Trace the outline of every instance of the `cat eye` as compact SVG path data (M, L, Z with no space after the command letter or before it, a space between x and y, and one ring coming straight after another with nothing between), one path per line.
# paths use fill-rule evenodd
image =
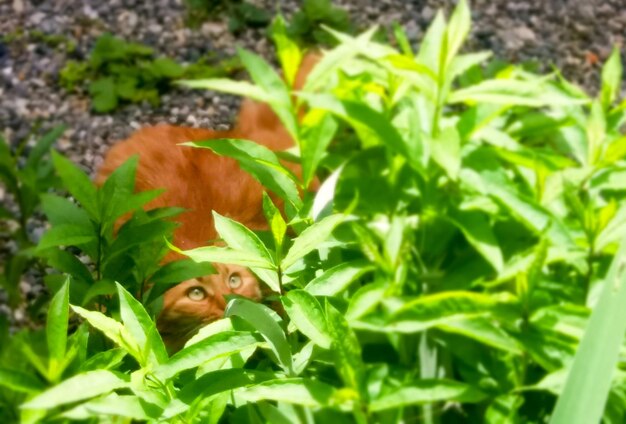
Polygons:
M191 287L187 292L187 297L191 300L195 301L199 301L203 300L207 297L207 293L206 292L203 288L199 287Z
M234 273L230 275L228 282L229 287L233 289L239 288L242 284L242 279L240 275L236 273Z

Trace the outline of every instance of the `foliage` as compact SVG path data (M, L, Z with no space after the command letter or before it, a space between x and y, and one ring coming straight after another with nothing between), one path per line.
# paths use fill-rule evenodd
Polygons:
M215 79L185 82L190 86L246 95L269 104L298 144L298 153L285 155L244 140L210 140L188 144L232 157L276 196L263 199L268 231L253 231L227 217L215 214L216 228L226 247L209 246L182 252L198 263L223 262L249 266L275 293L282 307L277 311L243 298L229 299L225 317L202 328L181 351L168 358L155 326L149 300L141 290L141 282L158 279L158 254L141 273L140 251L147 240L159 241L166 232L150 230L115 239L111 232L117 217L140 206L153 194L132 194L133 162L127 163L98 191L64 158L54 155L55 170L81 208L57 196L43 203L52 225L36 251L76 246L95 261L95 279L85 283L72 269L73 279L58 290L50 306L46 342L26 355L31 363L14 366L16 351L27 351L37 344L22 332L3 348L0 362L2 407L19 404L22 422L57 420L179 422L409 422L446 423L461 422L512 423L625 421L623 271L626 204L624 174L626 102L618 102L622 72L617 50L604 67L602 91L593 99L555 73L544 77L512 65L492 71L483 65L489 53L460 53L470 28L470 11L465 1L459 2L448 23L439 12L415 53L400 28L395 30L399 50L373 40L374 29L355 37L331 30L339 45L326 52L300 91L291 91L292 75L303 55L281 24L272 26L285 81L260 57L241 49L238 54L254 83ZM116 266L101 309L75 294L95 286L108 271L105 262L127 245L131 259ZM87 322L66 339L64 326L69 308ZM138 212L125 226L151 225L162 212ZM291 174L282 161L295 158L302 165L302 175ZM326 177L314 196L305 192L317 177Z
M206 57L193 64L184 66L167 57L154 57L154 51L150 47L140 44L126 42L109 34L105 34L98 38L87 61L68 61L60 73L60 83L67 91L74 91L85 85L92 100L92 108L98 112L109 112L126 102L135 103L147 101L156 106L159 102L159 96L170 88L173 81L180 78L214 77L230 75L239 69L239 65L232 59L220 62L211 57Z
M10 306L15 307L21 301L18 285L22 275L29 267L33 266L33 248L37 240L33 240L32 235L27 231L27 227L35 214L39 213L40 205L40 194L44 193L57 184L49 154L52 145L64 131L64 127L60 126L55 128L36 141L33 146L29 146L26 138L12 149L7 140L0 138L0 179L7 191L7 201L9 193L16 208L9 208L9 202L4 206L0 205L0 230L9 238L15 241L16 246L15 250L2 266L0 278L0 287L7 292Z
M187 12L187 23L192 27L199 27L204 21L222 14L228 15L228 25L231 32L236 33L247 27L265 27L271 22L271 16L269 12L254 5L246 1L238 0L233 1L217 0L185 0L185 4Z
M349 32L353 29L347 12L341 8L333 6L331 0L304 0L301 9L294 14L288 26L288 35L302 45L333 45L336 41L328 32L323 29L323 26L343 32Z
M70 54L76 52L76 42L67 36L60 34L52 34L46 33L40 30L35 30L25 31L21 27L16 30L0 36L0 42L10 44L21 44L28 41L42 44L50 48L60 50Z

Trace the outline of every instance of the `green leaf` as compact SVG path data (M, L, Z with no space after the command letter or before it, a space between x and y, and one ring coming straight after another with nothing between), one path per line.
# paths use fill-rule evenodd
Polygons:
M395 39L403 54L404 55L412 58L414 55L409 41L405 31L396 21L392 25Z
M452 180L456 182L461 166L461 147L459 134L455 127L447 127L434 139L430 142L432 157L436 163L441 166Z
M52 155L53 162L57 173L63 182L64 186L89 214L94 221L99 221L100 216L99 212L96 188L85 173L81 170L69 160L53 150Z
M192 88L201 88L223 92L246 97L261 102L268 103L275 99L273 98L271 93L268 93L258 86L245 81L235 81L223 78L212 78L214 79L196 80L181 80L177 82L180 84Z
M350 301L345 316L350 324L376 307L385 297L385 293L388 288L386 283L382 282L378 283L372 283L363 285L350 297Z
M281 269L286 270L297 261L316 248L329 237L337 225L344 221L345 216L341 214L337 214L327 217L315 223L306 229L295 239L293 244L286 255L281 262Z
M446 291L422 296L405 304L393 314L388 324L390 330L410 333L422 331L435 326L461 319L489 316L498 305L506 305L512 302L513 298L505 293L495 294L478 293L466 291Z
M446 67L452 62L469 33L471 25L471 17L469 8L466 0L460 0L457 5L453 13L447 26L447 32Z
M285 221L279 209L274 204L266 192L263 192L263 211L266 219L270 226L276 249L276 257L279 258L282 256L282 248L287 228Z
M244 266L252 268L259 268L271 270L277 269L272 263L252 253L239 251L234 249L211 246L204 247L183 251L170 244L167 244L171 249L188 257L197 262L211 262L224 263Z
M566 423L570 424L600 422L605 406L618 360L618 355L626 330L626 269L626 242L622 241L621 245L613 260L603 285L602 294L592 312L584 335L574 358L563 392L557 402L550 422L555 424Z
M53 226L68 224L77 225L83 227L88 227L91 223L88 213L69 200L60 196L48 193L42 193L40 197L42 209Z
M112 174L108 177L98 194L101 207L101 218L104 228L103 232L110 230L113 228L117 219L128 212L138 209L157 197L162 193L162 190L154 190L144 191L134 194L135 178L139 157L135 155L114 170Z
M216 273L215 269L211 264L206 262L198 263L188 259L171 262L163 266L154 274L150 278L150 282L156 285L163 284L178 283L183 281Z
M367 394L365 388L365 369L361 355L361 347L355 333L351 330L342 314L338 311L327 301L326 304L326 315L329 333L332 339L332 347L334 355L335 368L346 386L358 393L363 401L367 401Z
M290 87L293 87L294 83L302 58L302 53L297 44L289 38L286 31L285 22L282 16L278 15L274 20L271 27L271 35L276 47L278 56L285 79Z
M78 224L62 224L50 228L43 236L40 240L36 250L42 251L42 250L57 246L83 246L97 240L97 234L92 226L85 226Z
M229 247L239 251L248 252L257 256L268 262L273 264L274 260L271 254L257 235L243 225L235 221L221 215L213 210L213 215L216 229L221 238L227 243Z
M331 115L319 109L312 109L303 117L301 125L302 131L300 139L300 143L302 162L302 178L304 187L308 187L315 175L315 172L328 146L334 137L338 127L336 122Z
M183 145L209 149L219 155L231 157L237 161L242 169L249 173L265 187L274 192L284 200L299 208L302 204L294 178L280 163L275 153L270 150L266 147L252 141L235 139L218 139L189 143L183 143Z
M25 168L37 168L41 160L50 150L55 141L59 138L66 129L66 125L59 125L48 132L40 139L37 142L29 154L26 161Z
M89 322L90 325L102 332L105 336L124 349L140 363L143 362L142 350L135 339L131 335L127 328L117 321L108 317L101 313L96 311L89 311L80 307L72 305L71 307L73 311Z
M477 318L459 319L436 326L441 330L450 333L455 333L468 337L488 346L516 355L522 355L523 351L516 339L511 336L505 331L494 321L484 317L475 317Z
M515 106L527 106L532 107L553 106L563 106L585 104L588 100L571 97L561 92L548 89L547 85L539 83L539 80L531 81L525 81L514 79L491 79L452 92L448 97L447 102L452 104L457 103L466 103L470 104L481 103Z
M374 266L367 260L355 260L357 261L345 262L327 270L322 274L311 281L305 288L306 291L315 296L333 296L341 293L345 290L355 281L363 275L374 270Z
M67 277L64 284L52 299L48 311L46 327L46 337L49 355L51 363L57 365L61 363L66 354L69 311L69 300L70 278Z
M129 377L124 375L105 370L97 370L83 373L70 378L47 390L20 406L25 409L50 409L71 403L87 399L104 394L108 393L114 390L129 387Z
M479 402L486 398L486 395L474 387L465 383L444 379L439 379L435 380L421 380L393 390L388 393L381 396L370 403L370 411L374 412L405 407L411 405L417 405L443 401L467 403L474 403Z
M269 344L272 351L287 373L291 373L293 365L290 347L288 343L284 332L273 316L273 311L266 306L244 298L238 298L230 301L228 304L224 314L225 317L236 315L244 319L258 331Z
M43 383L32 375L21 372L22 371L0 368L0 387L5 387L11 390L22 393L40 393L44 388Z
M255 84L259 86L266 92L272 94L272 98L268 102L272 109L280 119L290 135L296 140L298 134L296 117L293 110L290 93L286 85L270 65L259 56L244 49L238 48L237 52L242 62Z
M152 334L157 334L155 322L150 318L143 305L118 283L116 283L120 306L120 315L125 327L130 335L140 348L144 359L141 365L145 365L149 364L155 366L164 363L168 357L165 347L160 337L151 337Z
M230 356L250 347L258 346L259 342L250 332L226 331L214 335L185 348L177 353L166 363L156 368L154 372L156 377L163 380L168 380L185 370L197 367L216 358L222 358Z
M226 369L208 373L188 384L179 392L177 398L183 402L189 404L201 397L207 397L229 390L260 383L264 381L276 378L274 373L253 370L237 369ZM166 412L166 414L171 412L176 402L173 402Z
M366 104L350 100L341 100L326 94L309 94L301 93L301 96L308 102L311 107L328 111L349 123L359 129L365 128L368 132L372 133L382 143L390 147L407 158L410 164L414 165L418 159L415 147L407 142L384 114L372 108Z
M323 382L301 378L288 378L290 379L271 380L249 387L239 389L235 392L237 396L249 402L257 402L263 400L269 400L304 406L313 407L333 406L336 402L336 392L335 388Z
M619 94L621 85L623 69L621 59L620 50L619 46L615 46L609 58L602 68L602 76L601 97L603 108L608 109L613 103Z
M443 12L439 10L435 18L427 30L419 49L418 56L418 62L427 66L437 75L442 74L444 70L440 69L440 65L446 58L446 54L445 49L447 48L446 35L446 24Z
M321 348L329 349L332 341L328 331L326 320L322 309L317 299L307 292L303 290L292 290L280 299L287 314L298 330Z
M82 372L103 369L110 369L118 367L127 354L127 352L120 348L115 348L100 352L99 352L89 358L80 365L79 371Z
M181 77L184 72L184 68L179 64L173 60L169 58L163 57L155 59L152 63L151 69L155 71L161 77L172 79Z
M108 77L104 78L101 78L90 83L88 88L89 92L92 97L92 106L95 111L101 113L109 112L115 109L118 105L118 99L116 93L116 86L113 78Z
M101 421L105 421L104 417L125 418L144 422L149 420L158 418L162 411L159 407L135 395L119 395L112 393L107 396L91 400L65 412L61 416L75 421L82 420L88 420L97 416Z
M501 272L503 268L503 256L498 241L493 232L488 220L483 213L476 211L459 211L451 216L452 222L461 230L468 241L483 257L497 272Z

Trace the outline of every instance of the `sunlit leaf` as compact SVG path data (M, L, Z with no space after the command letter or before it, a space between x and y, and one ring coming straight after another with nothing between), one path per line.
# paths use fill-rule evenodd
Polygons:
M97 370L83 373L70 378L47 390L22 405L22 408L29 409L49 409L108 393L114 390L129 387L129 377L121 374L105 370Z
M319 346L325 348L329 348L331 343L331 339L328 333L326 321L323 311L317 299L307 292L303 290L292 290L282 297L281 301L289 317L298 330Z

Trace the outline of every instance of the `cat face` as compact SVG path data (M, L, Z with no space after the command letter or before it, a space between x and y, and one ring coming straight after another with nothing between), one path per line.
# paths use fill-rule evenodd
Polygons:
M186 341L191 337L203 326L222 317L226 306L225 295L235 294L259 301L262 296L260 284L255 276L247 268L237 265L213 264L218 273L206 276L184 281L166 292L162 311L157 320L157 326L169 351L176 351L181 349Z

